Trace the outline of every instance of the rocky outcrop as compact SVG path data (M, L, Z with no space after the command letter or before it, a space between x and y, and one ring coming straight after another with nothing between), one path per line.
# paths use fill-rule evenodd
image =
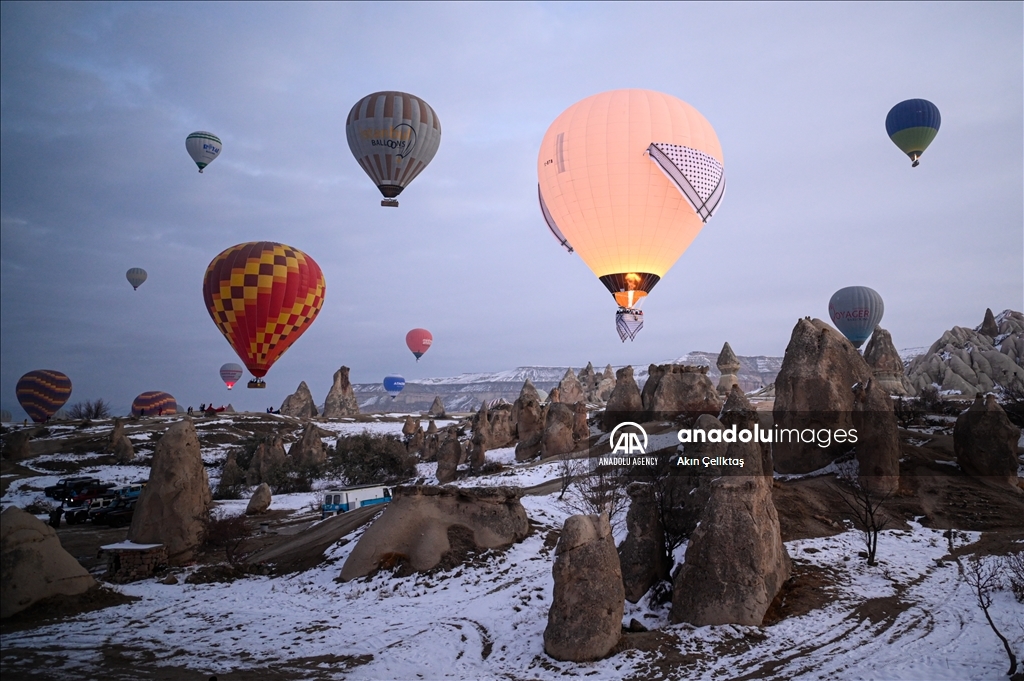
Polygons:
M625 596L620 565L607 515L573 515L566 520L555 551L553 596L544 637L545 652L554 659L579 662L599 659L607 655L620 640Z
M581 370L577 375L577 380L580 384L584 392L584 398L589 400L598 383L599 376L595 371L591 362L588 362L587 366Z
M436 457L437 461L436 477L439 483L443 484L450 482L456 478L457 468L464 455L463 444L459 441L456 428L452 426L447 429L445 436L439 446Z
M857 431L856 454L859 468L858 477L859 483L867 490L883 495L894 494L899 488L900 441L897 422L889 392L877 385L872 378L864 384L858 384L853 387L854 399L853 424Z
M577 437L576 418L576 413L572 405L561 403L552 403L546 408L544 427L541 444L542 456L546 458L560 456L576 450L579 444Z
M773 425L770 413L764 412L757 412L742 390L739 385L734 385L729 393L720 418L722 425L727 428L736 427L751 430L757 425L764 432L770 431ZM756 447L744 448L744 452L734 451L725 452L727 457L739 456L752 459L746 463L746 473L751 475L756 474L773 477L774 469L771 443L758 442ZM752 460L759 455L759 463Z
M498 405L489 409L488 404L483 404L480 410L473 418L472 425L474 441L478 441L488 450L512 446L516 441L516 433L512 419L513 405Z
M169 427L156 445L148 482L139 497L127 538L135 543L162 544L166 547L170 565L180 565L190 561L201 544L212 501L210 486L200 452L200 446L192 420L186 418Z
M564 403L571 404L585 399L585 395L583 387L570 367L561 380L558 386L559 396L559 401Z
M544 412L539 393L528 378L524 384L519 397L512 406L512 420L515 425L518 442L515 455L517 461L526 461L540 454L542 443L544 423Z
M781 538L778 515L772 499L772 480L763 476L724 476L714 481L709 501L687 546L684 563L674 577L671 622L685 622L698 626L732 624L757 626L761 624L767 609L789 575L791 563Z
M304 381L301 381L296 392L286 397L281 406L279 412L283 415L290 416L302 419L316 417L318 413L316 406L308 387Z
M272 502L272 496L270 486L266 483L262 483L257 487L249 501L245 513L248 515L257 515L265 513L269 508Z
M246 474L246 483L251 486L257 485L271 480L275 472L286 466L287 460L283 440L280 436L268 436L258 445L251 460L249 468Z
M651 483L633 482L627 486L626 491L632 501L626 516L627 536L618 549L618 553L623 579L625 599L636 604L654 584L669 577L669 567L665 549L665 539L655 486Z
M978 395L971 407L958 416L954 429L954 449L959 467L969 475L1018 487L1018 444L1022 430L1013 425L993 395L984 396Z
M135 455L133 446L130 439L126 436L122 419L115 418L109 444L108 449L114 456L118 464L126 464L132 461Z
M979 333L986 335L990 338L994 338L999 335L999 327L992 312L991 308L986 308L985 315L982 323L978 330Z
M632 366L626 366L616 371L616 383L607 401L603 421L606 430L610 430L618 423L624 421L637 421L642 419L644 410L640 391L635 380Z
M871 370L850 342L822 320L805 318L797 321L775 384L776 397L773 412L774 422L779 428L816 429L848 429L853 427L852 420L854 397L851 389L854 384L867 382L872 376ZM832 442L829 447L820 447L817 442L799 442L783 441L774 443L774 464L777 471L788 474L808 473L821 468L849 449L849 444Z
M39 428L27 429L28 428L15 431L10 431L3 435L3 458L9 461L22 461L32 457L33 453L30 443L31 438L40 430Z
M594 391L591 395L588 396L588 401L597 404L604 404L609 400L616 384L616 374L609 363L598 378Z
M722 402L714 385L707 375L707 367L668 364L664 365L649 365L648 376L641 397L646 420L669 418L681 414L695 415L704 414L718 415L722 407Z
M1017 381L1024 383L1024 313L1006 310L994 317L975 329L956 326L945 332L925 353L914 358L907 367L906 376L912 394L919 394L927 387L936 386L943 391L954 391L968 397L1013 385Z
M329 418L351 417L359 414L359 407L349 377L349 367L343 366L334 373L332 386L328 393L324 405L323 416Z
M445 408L440 396L435 396L434 400L431 405L428 411L428 415L434 418L444 418L446 415Z
M346 581L370 574L380 569L402 564L414 571L427 571L437 566L446 558L451 562L459 562L459 553L476 550L504 548L525 538L529 531L529 520L520 500L522 490L506 487L467 488L426 486L407 486L393 488L393 497L381 516L364 533L346 561L340 575L342 581Z
M411 416L407 416L402 429L402 433L405 438L408 438L415 434L416 431L421 429L419 419L410 415Z
M63 548L54 529L20 508L9 506L0 515L0 618L7 618L48 597L60 595L70 596L80 594L95 586L96 582L86 569Z
M327 460L327 450L321 438L325 433L314 423L307 421L297 441L292 444L288 452L293 464L298 467L313 467L323 465Z
M727 341L723 346L716 361L716 365L721 373L718 384L717 390L720 395L728 395L734 386L738 386L738 381L737 374L742 365Z
M876 327L865 348L864 359L872 370L876 386L891 395L908 395L910 388L906 381L904 365L893 343L890 333L880 327Z

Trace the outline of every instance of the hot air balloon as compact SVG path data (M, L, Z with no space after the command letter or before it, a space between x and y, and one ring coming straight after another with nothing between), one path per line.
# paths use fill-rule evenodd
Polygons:
M249 382L249 387L266 387L261 379L275 362L309 327L320 311L324 301L325 281L319 266L310 256L290 246L272 242L250 242L231 247L214 258L206 271L203 292L205 302L212 319L256 379Z
M910 157L913 167L918 167L920 157L936 136L940 126L941 118L938 108L928 100L920 99L910 99L897 104L889 111L885 122L887 134L898 148Z
M186 139L186 148L190 156L199 168L199 173L203 173L204 168L211 163L220 153L222 149L222 143L220 139L211 133L203 131L197 131L190 134Z
M131 408L131 414L134 416L156 416L177 413L177 404L175 398L168 393L161 391L147 391L138 395L133 402Z
M856 348L861 347L881 320L884 312L884 306L881 296L873 289L863 286L844 287L835 292L829 302L829 316L833 323Z
M383 385L386 391L391 397L394 400L397 396L405 388L405 379L399 375L387 375L383 381Z
M136 291L148 278L147 272L141 268L133 267L128 270L126 274L126 278L133 287Z
M430 348L432 344L432 335L428 330L420 328L411 329L407 334L406 339L407 346L416 358L417 362Z
M232 389L234 384L240 379L243 373L243 368L239 365L235 363L225 363L220 369L220 376L226 385L228 390Z
M643 314L638 305L679 258L720 205L726 187L722 151L714 129L694 107L672 96L648 90L631 89L611 91L591 96L569 107L550 125L541 144L538 163L540 209L549 228L565 249L577 252L612 294L619 306L615 323L621 339L633 339L642 327Z
M23 409L34 422L43 423L50 419L68 400L72 391L72 384L69 378L61 372L53 370L35 370L27 373L20 378L16 385L16 396Z
M357 161L385 197L380 205L398 207L396 198L433 158L439 146L441 130L437 115L425 101L413 95L395 91L383 91L368 95L355 104L348 115L346 128L348 144Z

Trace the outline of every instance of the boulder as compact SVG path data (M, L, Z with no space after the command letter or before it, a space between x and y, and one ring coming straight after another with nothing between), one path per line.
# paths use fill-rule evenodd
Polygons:
M267 436L258 446L252 458L246 476L246 482L250 487L272 479L275 472L286 466L287 460L283 440L279 435Z
M444 418L446 415L445 407L439 395L435 397L428 411L428 415L435 418Z
M38 428L26 429L28 428L15 431L8 431L3 437L3 458L15 462L25 460L33 456L30 440L40 429Z
M570 367L561 380L558 386L559 396L559 401L564 403L571 404L585 399L585 393L582 385Z
M772 479L762 476L723 476L714 481L707 505L686 549L685 561L674 577L670 618L673 623L685 622L698 626L729 624L760 626L770 604L789 576L791 563L781 537L778 515L772 499Z
M296 392L286 397L281 406L279 412L284 415L305 419L317 416L317 409L309 389L305 382L301 381Z
M857 431L856 454L859 468L858 480L866 490L883 495L895 494L899 486L899 462L901 454L898 424L889 392L876 384L873 378L864 383L853 386L854 399L853 424Z
M559 660L579 662L597 660L609 654L620 639L625 596L620 565L607 514L570 516L565 522L555 550L555 562L552 570L554 581L552 601L544 634L544 650L550 656Z
M74 557L64 550L54 529L20 508L9 506L0 515L0 618L7 618L48 597L60 595L72 596L83 593L96 585L96 581Z
M192 420L188 417L170 426L158 442L154 453L148 482L139 496L127 538L136 543L165 545L170 565L180 565L190 561L201 544L212 501L210 486L200 452L200 446Z
M876 326L865 348L864 359L871 369L876 383L876 387L892 395L907 395L909 391L909 385L906 380L903 362L894 345L891 336L888 331Z
M725 342L721 351L716 361L716 365L721 373L717 389L717 392L722 395L728 395L734 386L738 386L737 374L741 367L741 364L728 342Z
M296 467L320 466L327 462L327 451L321 438L324 433L318 426L307 420L297 441L290 446L288 453Z
M722 402L714 385L707 375L708 368L704 366L688 366L667 364L649 366L649 375L641 397L646 419L650 420L667 418L682 414L696 415L705 414L718 415L722 408Z
M872 375L870 368L850 342L824 321L806 318L798 321L794 329L775 383L774 423L781 429L848 429L853 427L852 420L854 397L851 389L854 384L865 383ZM793 442L784 440L773 444L775 470L787 474L803 474L822 468L849 449L849 444L833 442L829 447L820 447L817 442Z
M437 462L436 478L442 485L455 479L458 466L464 455L462 445L458 438L456 429L452 426L447 429L445 437L441 442L436 454Z
M1022 430L1012 424L992 394L984 396L978 395L971 407L958 416L954 429L954 449L959 467L969 475L999 483L1007 483L1014 487L1018 487L1018 445Z
M265 513L270 507L272 500L271 489L267 483L261 483L256 489L250 499L245 512L248 515L257 515Z
M544 412L538 392L529 379L527 379L518 398L513 405L511 418L516 428L516 434L519 441L516 447L515 457L517 461L526 461L538 455L541 451L544 425Z
M125 434L123 421L115 417L108 447L108 451L112 452L118 464L126 464L132 461L135 455L133 446L130 439Z
M325 400L323 411L323 416L329 418L351 417L359 414L359 407L349 377L349 367L343 366L334 373L332 386Z
M415 571L426 571L438 566L446 555L456 560L458 551L504 548L525 538L529 532L529 520L520 500L522 490L508 487L400 486L392 490L393 496L383 513L364 533L344 564L340 577L342 581L352 580L400 563Z
M636 383L632 366L626 366L616 371L616 383L606 403L603 422L606 430L610 430L618 423L624 421L637 421L642 419L644 409L640 391Z
M545 411L545 419L541 445L541 452L543 457L547 458L559 456L574 451L578 445L578 441L575 436L576 432L576 415L572 406L562 403L551 403Z
M626 518L627 536L618 549L626 600L636 604L654 584L669 577L669 567L665 549L665 539L655 485L643 482L632 482L625 489L631 500Z

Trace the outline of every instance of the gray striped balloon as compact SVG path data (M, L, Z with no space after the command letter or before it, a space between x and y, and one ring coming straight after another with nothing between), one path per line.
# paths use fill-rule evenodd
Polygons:
M867 340L881 320L884 312L884 304L880 295L873 289L863 286L844 287L835 292L829 301L829 315L832 322L857 349Z

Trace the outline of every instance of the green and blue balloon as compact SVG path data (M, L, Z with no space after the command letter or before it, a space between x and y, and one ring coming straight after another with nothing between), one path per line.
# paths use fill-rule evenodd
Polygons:
M925 99L910 99L899 103L890 110L886 118L886 131L893 143L912 159L912 167L918 167L920 157L937 135L941 122L940 112L934 104Z

